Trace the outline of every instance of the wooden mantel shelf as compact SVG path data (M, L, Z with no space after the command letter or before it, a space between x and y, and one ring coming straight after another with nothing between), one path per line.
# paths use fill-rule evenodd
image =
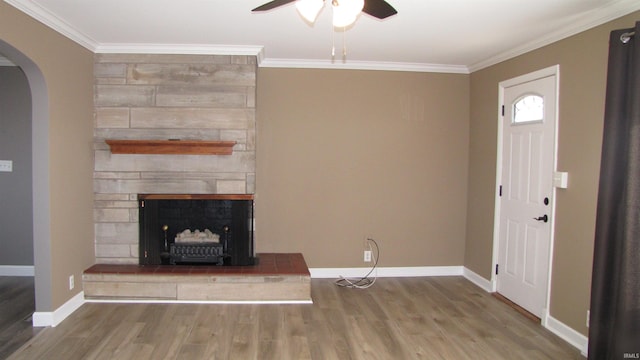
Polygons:
M171 154L194 155L231 155L235 141L213 141L191 140L120 140L108 139L104 141L110 146L112 154Z

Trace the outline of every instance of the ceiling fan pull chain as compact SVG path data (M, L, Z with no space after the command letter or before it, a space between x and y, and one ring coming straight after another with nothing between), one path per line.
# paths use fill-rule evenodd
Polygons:
M343 40L343 60L346 60L347 51L346 46L346 30L343 26L342 30Z
M332 53L331 51L332 60L335 56L335 31L332 26L331 30L332 32Z

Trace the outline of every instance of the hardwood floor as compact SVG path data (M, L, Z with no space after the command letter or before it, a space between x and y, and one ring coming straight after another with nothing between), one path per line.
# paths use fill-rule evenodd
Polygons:
M14 277L0 276L0 359L4 359L34 336L40 329L32 327L31 316L35 309L34 286L34 277Z
M185 304L110 304L86 303L56 328L46 328L10 357L12 359L324 359L582 359L580 352L540 326L461 277L432 277L428 278L380 278L372 288L363 290L340 288L327 279L312 279L313 305Z

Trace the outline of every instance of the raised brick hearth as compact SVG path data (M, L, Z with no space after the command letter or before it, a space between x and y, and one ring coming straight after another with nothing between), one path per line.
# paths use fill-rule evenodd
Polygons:
M266 254L258 254L258 264L253 266L189 266L97 264L86 270L83 275L83 280L85 299L91 300L133 301L146 300L188 302L298 302L302 303L311 302L310 281L310 274L302 254Z

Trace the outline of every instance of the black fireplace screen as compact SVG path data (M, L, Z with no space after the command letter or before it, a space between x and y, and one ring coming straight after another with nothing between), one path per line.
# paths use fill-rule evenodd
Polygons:
M139 200L140 246L140 264L204 264L227 265L251 265L255 263L253 244L253 200L205 199L145 199Z

